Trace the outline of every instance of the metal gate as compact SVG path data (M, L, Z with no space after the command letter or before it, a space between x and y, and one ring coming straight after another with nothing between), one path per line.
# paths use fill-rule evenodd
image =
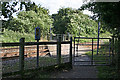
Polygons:
M111 61L111 38L96 38L80 37L74 37L74 58L73 62L74 60L74 65L95 65L93 66L98 65L110 65Z

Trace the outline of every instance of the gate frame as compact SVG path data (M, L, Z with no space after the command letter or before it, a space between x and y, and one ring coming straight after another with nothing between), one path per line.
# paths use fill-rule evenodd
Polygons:
M91 65L79 65L82 66L109 66L111 61L110 58L113 54L114 53L110 54L110 52L112 49L111 50L111 45L112 39L110 38L98 38L84 37L74 37L74 52L73 57L74 55L74 62L91 62ZM93 54L94 48L93 50L94 41L93 43L94 39L108 39L109 41L109 46L108 44L109 48L109 63L107 64L108 63L104 64L93 64L94 60L93 62ZM75 44L75 39L78 39L78 43L79 43L79 40L82 39L92 39L92 51L91 49L92 53L92 57L91 61L75 61L75 56L76 58L75 54L76 54L75 52L77 51L77 55L78 57L78 44L77 44ZM99 49L99 46L101 45L99 45L97 49ZM75 46L76 45L77 45L77 48ZM77 49L75 50L75 47ZM98 44L98 43L97 42L97 44ZM91 45L91 44L90 43L90 45ZM96 45L96 44L95 43L95 45ZM97 53L97 55L98 55L98 54ZM101 60L101 62L102 62L102 61Z

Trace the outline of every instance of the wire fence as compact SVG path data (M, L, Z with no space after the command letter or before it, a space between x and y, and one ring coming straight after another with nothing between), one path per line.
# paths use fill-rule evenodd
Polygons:
M72 65L72 59L71 61L72 53L71 49L72 47L72 37L70 41L62 41L59 39L58 41L50 42L24 42L24 39L21 43L21 41L18 43L2 43L1 53L0 53L2 56L2 74L12 73L12 72L28 70L29 69L35 69L39 67L45 67L53 65L58 65L58 64L70 62ZM37 56L37 45L39 45L39 56ZM12 47L11 49L11 46L15 46L17 47ZM37 65L37 62L39 62L38 66ZM8 48L5 48L6 47Z

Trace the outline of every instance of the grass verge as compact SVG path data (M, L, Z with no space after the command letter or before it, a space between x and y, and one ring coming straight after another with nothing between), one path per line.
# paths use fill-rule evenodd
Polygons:
M24 71L24 75L23 78L28 80L29 79L37 79L35 78L39 79L38 78L41 80L45 80L51 78L52 73L57 72L55 71L60 71L65 69L70 70L72 68L70 63L69 62L67 63L63 63L59 65L54 65L45 67L41 67L36 69L29 69ZM18 70L18 72L6 74L3 75L3 79L16 78L22 78L19 76L20 72Z
M97 73L98 78L102 79L103 80L116 79L118 79L117 71L116 66L111 63L111 62L105 60L112 59L112 57L107 57L105 56L110 54L109 53L108 50L109 52L109 47L102 46L99 50L102 51L98 53L100 54L98 56L96 53L97 50L94 50L93 55L93 60L96 61L104 61L102 62L95 62L95 64L103 64L108 63L106 64L110 63L110 65L108 66L96 66L96 67L98 71L98 75ZM92 55L91 52L89 52L85 54L87 55L91 58ZM102 57L100 57L101 55ZM104 55L105 57L103 57ZM107 44L107 43L106 42L106 44ZM107 50L107 51L106 52L106 50Z

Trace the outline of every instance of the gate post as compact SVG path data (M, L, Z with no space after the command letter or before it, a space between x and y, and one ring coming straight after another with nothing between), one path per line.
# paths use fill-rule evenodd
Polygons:
M110 60L111 54L110 55L111 48L111 39L109 39L109 66L111 63L111 58ZM113 59L113 58L112 57L112 59Z
M70 39L70 61L69 59L70 63L72 69L72 36Z
M114 57L114 36L112 36L112 57Z
M112 49L112 61L111 59L112 63L111 61L112 65L114 63L113 59L114 61L114 36L112 36L112 42L111 40L112 45L110 45Z
M61 36L58 36L57 43L57 64L59 64L60 66L61 62Z
M20 40L19 53L19 67L21 78L23 78L24 74L24 46L25 38L21 38Z

